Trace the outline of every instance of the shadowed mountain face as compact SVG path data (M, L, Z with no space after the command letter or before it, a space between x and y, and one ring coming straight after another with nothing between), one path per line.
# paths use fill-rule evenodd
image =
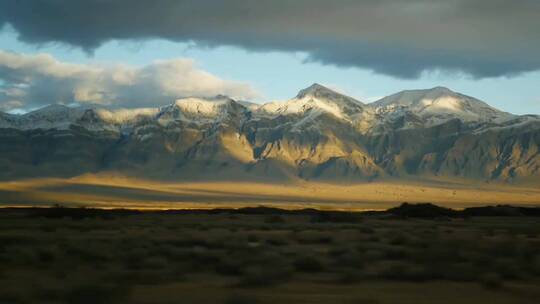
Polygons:
M482 101L439 87L428 90L403 91L369 105L315 84L288 101L258 105L235 101L222 95L209 99L191 98L181 99L168 106L157 109L114 110L96 107L73 108L55 105L22 115L0 114L0 178L6 180L30 177L55 176L69 176L106 171L112 171L150 179L201 180L272 180L295 179L334 181L362 181L385 178L423 177L428 178L455 178L520 182L537 181L540 176L540 117L531 115L517 116L496 110Z

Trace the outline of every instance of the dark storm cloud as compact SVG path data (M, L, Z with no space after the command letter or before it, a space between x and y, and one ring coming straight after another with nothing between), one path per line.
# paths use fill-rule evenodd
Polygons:
M540 1L532 0L377 0L200 0L196 1L174 0L77 0L3 0L0 4L0 23L9 24L19 32L21 40L32 43L60 42L81 47L89 51L111 39L136 39L161 38L177 41L191 41L204 46L233 45L252 50L302 51L308 53L308 60L343 66L354 66L367 68L379 73L405 78L416 78L425 70L446 70L469 73L476 77L486 77L508 75L540 69Z

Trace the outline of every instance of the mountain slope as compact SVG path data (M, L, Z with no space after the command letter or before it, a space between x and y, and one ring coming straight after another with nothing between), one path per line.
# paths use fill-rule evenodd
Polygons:
M6 180L28 177L49 176L74 176L90 172L113 171L150 179L194 180L285 180L294 179L336 181L366 181L389 178L470 179L489 181L538 182L540 177L540 118L534 115L518 116L499 111L476 99L442 88L401 92L368 105L317 84L301 91L291 100L260 105L236 101L227 97L180 99L165 107L153 109L109 109L97 106L79 107L51 106L22 115L0 114L0 178Z
M331 115L338 119L349 122L352 122L354 115L358 114L363 112L365 105L359 101L352 98L333 91L319 84L312 84L314 85L300 91L295 98L284 102L273 102L264 104L254 110L254 114L260 116L274 118L278 116L296 115L303 118L297 120L297 126L314 121L319 115Z
M453 119L458 119L465 122L484 123L488 122L499 123L514 117L514 115L500 111L477 99L455 92L443 87L437 87L427 90L412 90L400 92L377 101L370 105L377 113L384 114L390 117L398 117L410 113L425 121L425 126L433 126L447 121Z

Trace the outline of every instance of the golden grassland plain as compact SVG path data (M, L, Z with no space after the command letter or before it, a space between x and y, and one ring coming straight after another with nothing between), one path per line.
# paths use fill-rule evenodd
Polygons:
M480 217L420 219L334 212L323 216L322 212L304 213L243 213L233 210L153 212L76 209L0 209L0 303L64 303L68 304L101 303L167 304L180 303L201 304L330 303L334 304L447 303L535 304L540 302L540 223L537 217Z
M520 186L509 184L495 184L475 182L468 183L450 181L376 181L372 182L335 184L299 181L278 183L248 182L190 182L150 181L112 175L86 175L68 179L46 178L0 182L0 206L47 206L53 204L59 204L67 206L88 206L106 208L177 209L228 207L241 207L257 205L275 206L282 208L310 208L348 210L380 210L395 206L402 202L430 202L447 207L458 208L481 205L510 204L529 206L540 206L540 185Z

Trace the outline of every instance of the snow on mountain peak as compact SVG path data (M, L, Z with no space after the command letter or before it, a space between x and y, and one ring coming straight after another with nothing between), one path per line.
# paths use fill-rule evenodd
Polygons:
M227 105L235 101L225 96L218 95L218 96L211 98L199 98L193 97L180 99L175 101L175 106L179 108L183 113L203 116L206 117L215 117L222 114Z
M296 99L312 98L323 99L329 101L348 103L361 106L363 103L353 98L337 92L328 88L317 83L315 83L309 87L302 90L297 94Z
M400 92L386 97L370 105L378 114L387 114L391 117L401 116L407 113L412 113L426 120L428 126L442 123L451 119L459 119L465 122L500 122L515 116L498 110L490 106L484 102L466 95L461 94L444 87L435 87L435 88L424 90L409 90Z
M300 99L305 97L308 96L316 97L329 96L336 95L340 94L332 90L317 83L315 83L310 86L304 89L300 90L296 97L296 98Z
M431 89L415 90L405 90L389 96L383 98L378 101L374 102L372 105L376 107L395 106L415 106L419 104L425 104L443 97L457 97L458 94L445 87L436 87Z
M435 93L446 94L455 94L457 93L448 88L443 86L437 86L430 89L425 90L428 91Z
M282 115L301 115L310 114L298 123L303 123L314 120L315 118L324 113L328 113L337 118L347 121L352 121L350 116L362 112L364 105L357 100L334 91L319 84L315 83L309 87L300 91L295 98L282 102L272 102L261 105L255 112L260 115L272 117Z
M453 119L459 119L463 122L501 124L517 117L511 114L500 111L477 99L453 91L444 87L437 87L425 90L408 90L391 95L369 105L365 105L355 99L336 92L319 84L315 84L300 91L295 98L285 101L271 102L260 105L247 102L238 102L226 96L219 95L215 97L207 98L192 97L179 99L169 105L158 108L134 109L111 109L97 105L84 105L77 107L61 105L52 105L24 114L14 114L0 113L0 128L15 128L23 130L36 129L68 129L73 125L78 125L91 130L125 130L140 123L153 120L161 124L167 124L179 121L202 124L230 121L250 117L247 113L252 113L252 119L272 118L291 115L295 126L313 126L325 121L320 119L322 114L329 114L340 121L349 123L366 132L394 128L399 121L405 121L400 128L413 128L428 127L444 123Z
M54 104L20 115L13 115L11 120L10 127L21 129L50 129L54 128L59 129L68 129L71 124L77 120L83 115L84 109L77 107L70 107L58 104Z
M61 118L66 118L73 114L78 114L78 108L74 107L69 107L64 105L58 104L51 104L33 111L26 113L22 115L23 117L34 118L46 118L50 119Z
M161 108L157 116L161 123L168 123L175 120L180 120L198 123L209 123L223 120L228 117L231 112L246 111L246 107L226 96L219 95L214 97L208 98L193 97L178 99L173 104Z
M258 110L264 113L271 115L280 115L303 114L309 111L319 114L323 112L328 112L339 118L343 118L343 114L338 106L334 104L330 104L322 101L318 99L302 98L296 98L291 100L283 102L275 102L267 103L261 106Z

